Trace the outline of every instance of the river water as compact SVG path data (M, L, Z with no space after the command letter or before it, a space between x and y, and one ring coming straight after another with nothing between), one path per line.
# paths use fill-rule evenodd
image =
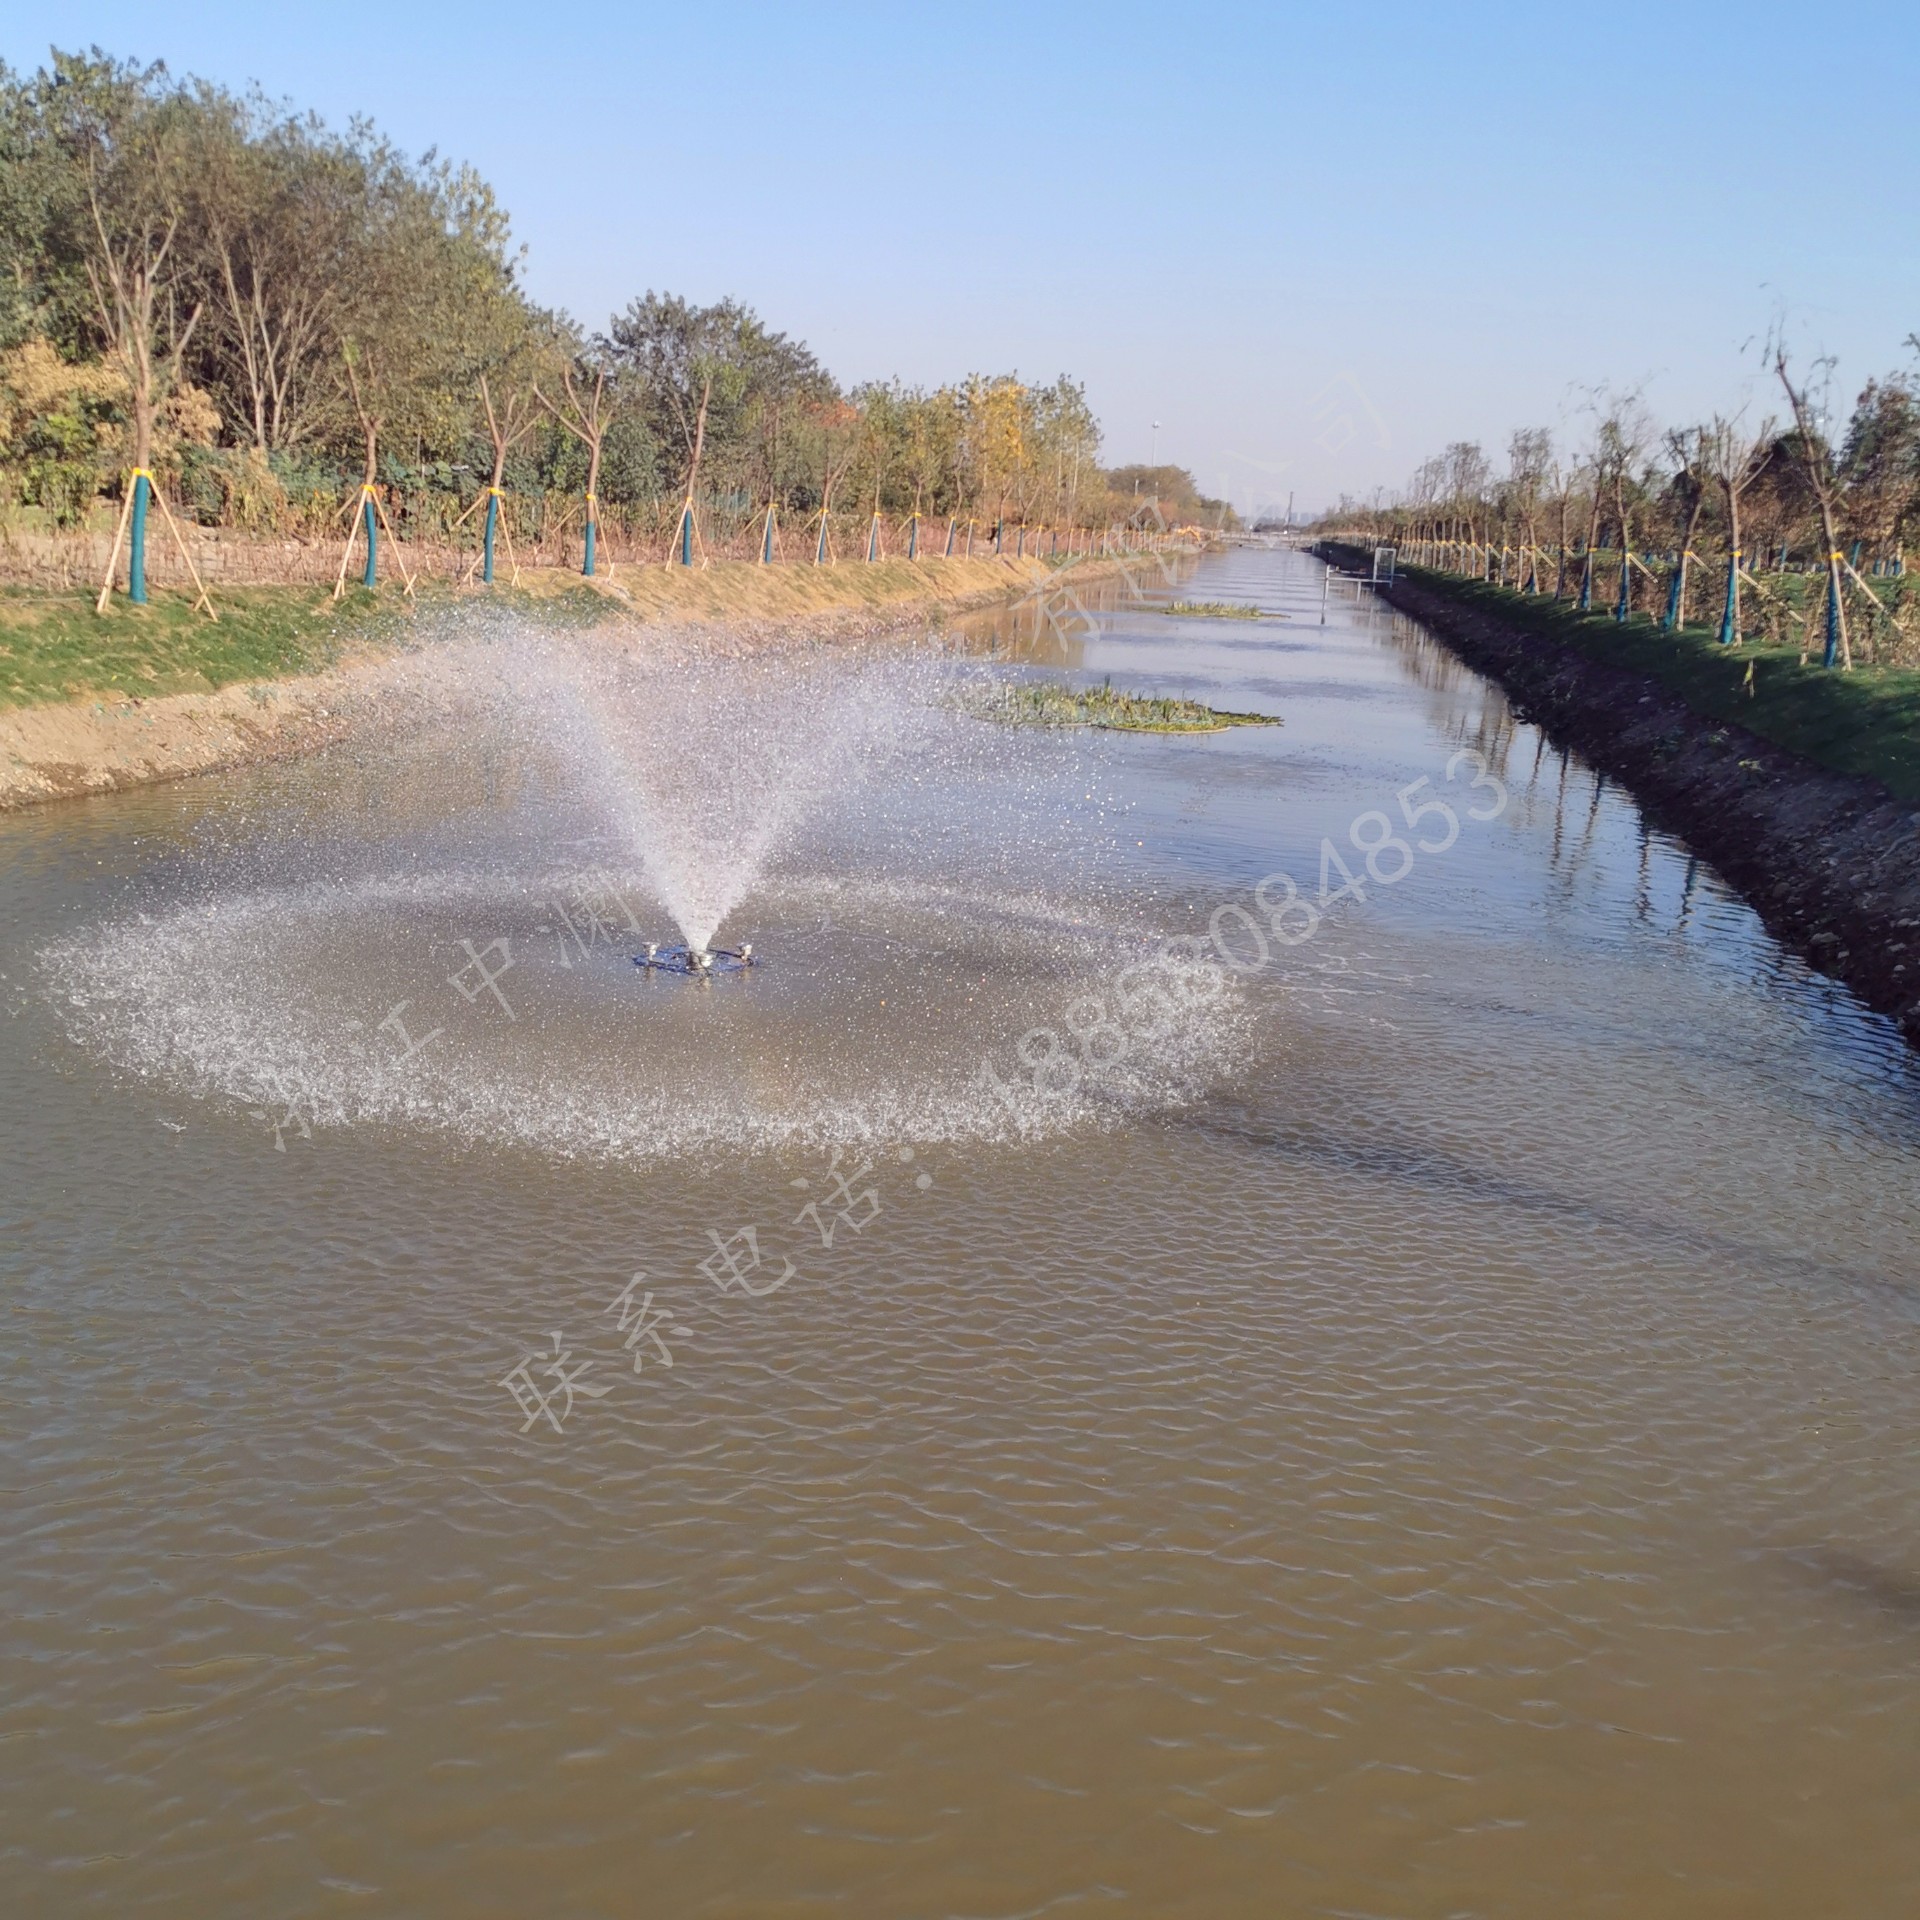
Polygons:
M1779 949L1715 876L1406 619L1322 580L1306 555L1246 549L1043 618L1025 607L905 664L803 660L832 698L772 688L745 736L820 775L721 931L765 963L707 983L637 973L637 932L672 939L636 841L617 756L583 780L581 730L450 723L390 745L0 819L0 1193L5 1225L0 1881L16 1914L825 1915L1905 1916L1920 1908L1919 1077L1890 1026ZM942 703L954 656L1279 715L1282 726L1182 737L1003 730ZM664 784L697 826L718 777L695 742ZM1265 608L1261 621L1167 615L1173 595ZM743 759L725 785L780 807Z

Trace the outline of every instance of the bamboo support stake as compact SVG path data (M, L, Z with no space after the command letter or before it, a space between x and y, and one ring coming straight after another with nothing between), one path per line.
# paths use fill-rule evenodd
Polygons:
M412 596L415 590L415 579L408 571L405 561L402 546L378 493L374 491L373 498L379 520L386 530L394 551L395 562L401 571L407 595Z
M193 605L195 611L204 607L209 617L217 623L218 617L204 584L201 580L180 530L175 522L163 494L156 488L152 488L153 496L158 502L176 546L196 589L197 597Z
M485 557L483 548L476 551L460 578L460 586L465 587L472 585L476 573L482 566ZM457 532L478 506L489 499L491 490L483 489L474 502L453 524L450 533Z
M366 503L371 500L379 522L385 529L393 550L394 560L402 575L405 593L411 597L415 591L415 577L409 573L399 539L376 488L364 482L359 495L353 506L353 521L333 596L337 600L343 591L346 573Z
M371 485L364 483L358 494L348 507L349 529L332 597L336 602L341 598L356 539L359 535L366 502L375 492Z
M1845 571L1865 594L1878 612L1886 614L1888 610L1867 582L1849 560L1842 557L1841 564Z
M506 545L510 569L510 584L517 587L519 580L519 569L516 552L507 520L504 504L506 496L503 490L499 490L499 498L502 503L496 522L499 535Z
M488 518L491 528L507 539L510 564L514 561L510 536L506 535L504 511L499 504L506 496L504 491L489 484L455 522L451 531L456 531L477 508L484 504L488 507ZM461 586L471 585L476 569L482 568L489 559L490 536L483 531L482 545L461 577ZM518 570L515 564L512 584L517 585ZM491 572L489 568L486 577L491 585Z
M1873 615L1886 619L1896 632L1900 631L1891 614L1845 554L1837 556L1843 573L1852 580L1856 589L1865 599ZM1870 619L1865 630L1865 643L1870 665L1876 660L1874 627Z
M127 487L123 508L110 551L105 579L96 604L96 613L104 615L109 603L121 548L133 508L133 488L131 484Z

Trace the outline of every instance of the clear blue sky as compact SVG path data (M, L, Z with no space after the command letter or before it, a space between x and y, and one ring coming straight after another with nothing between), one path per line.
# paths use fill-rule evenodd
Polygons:
M50 41L151 58L237 86L253 80L336 121L365 112L404 145L473 161L496 186L527 248L530 291L595 325L645 287L744 299L850 380L895 374L930 383L978 369L1081 376L1106 430L1109 461L1146 460L1152 445L1243 505L1397 486L1420 458L1455 436L1501 446L1512 427L1572 416L1582 384L1644 385L1655 412L1674 420L1735 401L1754 378L1750 342L1783 313L1802 347L1839 356L1838 390L1909 361L1904 336L1919 329L1920 39L1911 11L1884 4L1627 4L1589 12L1520 4L1318 6L890 6L389 4L369 7L74 0L38 7L0 9L0 58L36 67Z

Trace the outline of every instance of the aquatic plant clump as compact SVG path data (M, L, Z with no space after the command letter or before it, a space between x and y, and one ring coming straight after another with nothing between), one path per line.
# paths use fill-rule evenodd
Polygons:
M1182 601L1171 602L1164 610L1170 616L1257 620L1269 617L1279 618L1285 616L1265 614L1260 608L1239 603L1212 601Z
M973 717L1014 725L1054 728L1087 727L1115 730L1176 733L1217 732L1233 726L1282 724L1276 716L1213 709L1201 702L1183 698L1145 696L1116 690L1108 683L1096 688L1076 688L1055 682L994 682L964 686L954 702Z

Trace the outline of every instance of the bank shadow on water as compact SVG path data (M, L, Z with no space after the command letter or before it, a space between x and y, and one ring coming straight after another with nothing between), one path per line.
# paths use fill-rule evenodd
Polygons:
M1873 778L1819 765L1729 720L1713 720L1657 679L1533 632L1498 608L1464 604L1447 591L1407 579L1381 588L1392 602L1420 617L1472 666L1497 677L1556 738L1578 745L1589 759L1630 782L1647 811L1716 861L1765 920L1772 934L1897 1022L1920 1045L1920 981L1911 934L1920 924L1920 812Z

